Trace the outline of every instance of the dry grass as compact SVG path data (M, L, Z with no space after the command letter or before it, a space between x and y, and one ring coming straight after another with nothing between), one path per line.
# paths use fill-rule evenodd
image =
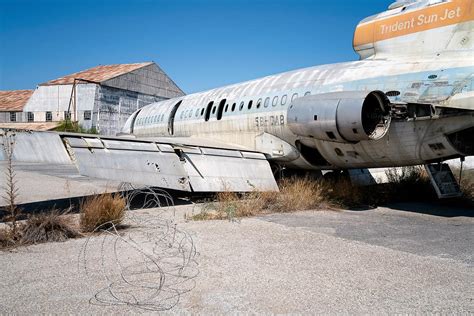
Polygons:
M121 224L125 215L126 200L117 194L104 194L100 195L92 196L82 201L80 208L80 225L83 232L95 232L98 228L107 229L114 225L116 226Z
M0 229L0 249L5 250L10 250L16 247L48 242L59 242L64 241L70 238L75 238L80 236L76 228L76 226L72 218L67 216L67 212L61 212L57 210L49 211L51 212L28 216L27 221L17 223L16 229L13 229L11 225L6 225Z
M253 192L240 195L233 192L221 192L216 195L216 203L209 203L205 205L200 213L191 217L195 220L232 219L252 216L274 212L288 212L318 208L324 200L322 186L319 182L314 181L308 178L291 178L283 180L280 184L280 192Z
M474 204L474 170L470 169L472 170L463 170L462 179L461 177L460 186L462 193L463 191L464 198L472 204ZM460 169L458 168L453 168L453 172L458 182L459 182Z
M19 243L19 241L21 237L17 229L15 234L9 225L4 227L0 228L0 249L3 250L8 250L16 247Z
M387 173L390 183L365 187L353 185L348 178L342 178L335 180L316 180L309 178L294 178L285 179L279 183L280 192L255 192L240 195L232 192L223 192L216 195L215 203L205 204L200 213L191 217L195 220L230 219L252 216L274 212L289 212L314 209L373 207L392 202L432 200L436 198L425 170L421 167L403 167L398 172L390 169Z
M21 235L20 244L34 244L48 242L61 242L71 238L77 238L79 235L71 218L67 216L67 213L62 213L57 210L52 210L51 212L30 216L21 228Z

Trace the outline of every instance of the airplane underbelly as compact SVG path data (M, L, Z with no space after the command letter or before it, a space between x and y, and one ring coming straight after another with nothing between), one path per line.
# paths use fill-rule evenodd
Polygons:
M341 168L365 168L423 164L430 161L443 160L447 158L464 155L452 143L447 136L452 133L474 127L474 114L461 115L436 119L415 120L406 122L393 122L388 133L382 139L374 141L363 141L356 143L341 143L313 140L306 140L306 144L315 146L321 154L331 165Z

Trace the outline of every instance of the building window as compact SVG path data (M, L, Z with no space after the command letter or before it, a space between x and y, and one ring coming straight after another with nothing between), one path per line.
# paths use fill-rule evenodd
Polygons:
M51 122L52 120L52 112L48 111L46 113L46 120L47 122Z
M84 111L84 120L91 120L91 111Z
M27 121L30 122L34 122L34 113L32 112L27 112Z
M10 112L10 122L16 122L16 112Z
M67 111L64 111L64 119L66 120L70 120L71 118L71 113Z

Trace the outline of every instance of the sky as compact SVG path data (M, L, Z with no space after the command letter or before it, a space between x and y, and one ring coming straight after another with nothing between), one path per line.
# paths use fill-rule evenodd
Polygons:
M99 65L155 61L187 94L290 70L322 64L350 61L359 59L352 49L352 37L356 24L364 18L385 10L392 1L380 0L154 0L0 0L0 90L33 89L40 83Z

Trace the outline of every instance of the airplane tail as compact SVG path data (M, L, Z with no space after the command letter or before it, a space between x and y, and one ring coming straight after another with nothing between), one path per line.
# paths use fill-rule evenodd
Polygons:
M420 55L430 55L450 51L474 51L474 0L399 0L390 6L389 10L365 19L359 23L355 31L353 42L354 49L362 59L377 56L378 57Z

